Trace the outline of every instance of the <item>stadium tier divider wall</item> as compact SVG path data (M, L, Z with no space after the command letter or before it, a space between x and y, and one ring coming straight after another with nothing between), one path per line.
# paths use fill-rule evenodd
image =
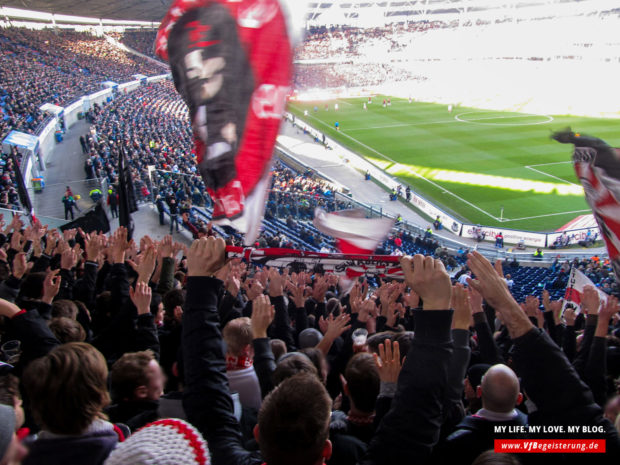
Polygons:
M23 153L22 172L26 186L31 186L32 178L44 174L45 164L56 143L55 134L60 128L62 119L65 130L70 129L79 119L79 113L84 113L91 109L94 104L101 104L118 93L129 93L146 83L159 82L172 76L168 73L127 82L103 89L92 94L83 96L65 107L59 112L51 117L46 126L39 132L37 148L29 153Z
M593 234L599 232L597 228L586 228L546 233L515 229L484 226L465 223L445 212L421 195L412 190L410 203L415 207L433 219L439 216L445 229L457 236L472 239L476 237L475 229L485 233L485 241L494 242L497 234L501 231L504 238L504 243L516 245L523 240L525 246L546 248L553 244L556 239L565 232L570 238L574 233L576 242L585 240L589 230ZM306 131L318 140L325 138L325 142L329 148L333 150L340 159L345 160L361 173L369 172L372 178L389 190L395 189L399 185L407 186L407 184L391 176L363 157L348 149L326 135L298 117L286 112L285 117L288 121ZM290 153L294 154L294 147L286 147Z

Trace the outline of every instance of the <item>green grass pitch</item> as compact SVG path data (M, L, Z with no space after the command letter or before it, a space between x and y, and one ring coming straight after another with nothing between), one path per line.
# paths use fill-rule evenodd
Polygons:
M560 144L550 139L551 132L570 126L574 131L591 134L615 146L620 146L620 120L612 119L490 111L456 106L449 113L447 105L415 102L409 103L407 99L391 98L391 106L382 107L384 96L375 96L364 111L363 105L367 98L347 99L329 101L329 111L325 110L325 102L297 102L289 105L289 111L367 159L458 218L472 223L536 231L553 231L578 216L589 212L580 184L576 178L571 163L572 146ZM341 131L333 129L337 120ZM339 111L334 111L334 103L339 104ZM304 117L304 110L308 110L308 116ZM500 217L503 206L503 222Z

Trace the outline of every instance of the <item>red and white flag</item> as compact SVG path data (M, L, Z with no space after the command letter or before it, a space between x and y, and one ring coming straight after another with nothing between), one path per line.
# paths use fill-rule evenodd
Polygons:
M318 207L315 211L314 226L320 231L335 238L339 252L347 254L372 254L380 243L386 238L394 225L394 219L385 218L367 219L362 209L343 210L331 213L329 213Z
M568 130L555 133L552 138L562 143L570 143L575 145L573 162L576 173L584 188L585 198L592 210L599 227L600 232L606 244L610 259L616 275L616 279L620 281L620 149L611 147L601 139L573 132Z
M598 292L600 297L601 303L607 302L607 294L595 286L593 282L582 272L573 266L570 274L567 288L565 294L562 313L565 311L569 304L575 309L576 313L581 313L581 300L585 286L589 285L595 288Z

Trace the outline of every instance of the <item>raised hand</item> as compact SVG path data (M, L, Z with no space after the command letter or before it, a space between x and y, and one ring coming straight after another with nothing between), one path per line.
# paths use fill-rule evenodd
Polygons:
M152 291L147 282L137 282L134 289L130 288L129 291L131 300L137 309L138 315L148 314L150 311L150 306L152 295Z
M617 314L620 309L618 305L618 299L613 296L608 296L606 301L604 302L599 311L599 315L595 332L595 337L601 337L603 338L607 336L609 325L613 317Z
M271 305L270 298L265 295L259 295L253 300L251 320L251 326L253 337L254 339L267 338L267 330L273 321L275 313L273 305Z
M600 306L600 297L598 292L594 286L588 285L584 287L584 288L581 300L581 306L583 311L587 314L597 314Z
M146 283L148 284L151 277L155 269L157 257L155 247L154 245L149 245L146 249L142 255L141 253L141 259L139 264L137 268L138 276L138 282Z
M345 313L341 313L340 315L335 318L333 314L329 314L326 320L327 324L327 329L325 333L325 337L329 339L334 340L340 336L352 326L348 325L351 318L349 314Z
M71 240L75 239L77 233L77 229L75 228L71 228L73 229L68 229L64 231L63 232L63 239L67 242L71 241Z
M402 257L400 261L405 277L407 285L413 289L420 297L423 301L423 310L434 310L449 309L450 305L452 288L450 278L443 264L440 260L417 254L413 258L407 257Z
M457 284L453 286L452 293L452 307L454 310L453 325L453 329L462 329L467 330L471 326L472 314L471 304L469 298L469 294L462 284Z
M263 294L264 290L263 286L258 280L252 279L247 279L242 285L248 299L248 300L252 301L256 299L259 295Z
M377 307L375 301L371 299L366 299L368 300L363 301L359 307L358 316L358 321L363 322L367 322L372 315L376 315L377 311Z
M419 295L414 291L412 290L408 293L404 294L404 301L406 306L410 308L414 309L418 308L420 299Z
M165 235L158 245L158 253L161 258L171 258L173 253L174 247L173 240L171 235Z
M44 281L43 290L43 296L41 300L46 303L50 305L52 304L53 300L59 292L61 284L61 278L58 274L60 270L56 269L48 273Z
M304 295L304 285L296 285L293 281L289 281L286 286L286 289L290 292L292 300L297 308L304 308L306 299Z
M187 259L188 277L201 276L213 277L218 270L224 266L225 262L225 241L221 238L215 238L211 236L207 238L204 237L193 242Z
M476 251L468 255L468 260L467 265L478 278L474 280L469 280L469 285L474 289L481 294L484 299L497 311L508 328L510 334L513 339L522 336L533 328L532 324L511 295L509 290L503 278L498 273L486 258Z
M549 301L549 306L550 310L553 314L555 324L558 325L561 323L561 316L563 304L563 300L558 300L554 301Z
M13 264L13 276L18 279L22 279L22 278L26 273L30 267L26 259L26 253L20 252L14 257Z
M22 251L25 244L26 240L23 235L18 231L20 230L15 230L12 235L11 238L10 244L10 248L16 251L20 252Z
M110 246L109 247L110 258L114 264L120 263L124 263L125 259L125 253L129 245L127 241L127 229L124 227L119 227L113 234L109 242Z
M268 272L269 284L269 295L272 297L278 297L283 295L284 284L286 280L286 276L282 275L277 268L271 267Z
M481 294L472 287L470 285L467 290L469 297L469 301L472 313L472 314L481 313L483 312L483 299Z
M88 260L92 261L96 261L99 255L105 248L105 239L101 236L94 233L85 235L85 246L86 256Z
M390 339L386 339L384 343L378 344L379 354L373 354L381 382L390 383L396 383L400 372L402 368L402 364L400 358L400 353L399 344L396 340L393 344Z
M476 276L475 280L469 279L468 283L475 290L494 308L502 306L511 305L514 301L507 286L487 259L475 251L469 255L467 264Z
M19 214L13 214L12 220L10 224L7 227L5 231L5 235L6 235L12 231L20 231L23 227L24 224L21 219Z
M615 314L617 314L620 310L618 306L618 299L613 296L608 296L606 302L604 302L600 309L599 314L599 321L602 319L609 322Z
M570 308L569 308L565 310L563 315L567 326L574 326L576 320L577 314L574 309Z
M325 298L325 295L329 287L327 281L324 276L320 276L315 279L313 288L312 297L318 302L323 302Z
M405 309L402 303L390 302L389 309L386 316L386 325L392 328L396 326L398 316L404 314Z
M79 259L79 246L77 243L74 248L67 247L63 252L61 256L61 269L70 270L76 266Z

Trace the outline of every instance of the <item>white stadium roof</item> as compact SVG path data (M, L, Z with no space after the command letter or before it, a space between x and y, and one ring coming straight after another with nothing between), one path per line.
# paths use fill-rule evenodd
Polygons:
M544 17L593 15L620 8L616 0L523 0L519 1L503 0L414 0L410 1L394 0L372 1L333 0L329 1L299 0L282 0L287 2L296 14L305 15L308 25L337 25L376 26L396 22L434 20L446 21L483 18L492 19L504 19L515 18L532 19ZM62 15L102 19L129 21L138 21L158 24L164 16L172 0L4 0L0 9L0 16L16 17L7 13L8 7L54 14L56 22L75 22L75 19L63 19Z

